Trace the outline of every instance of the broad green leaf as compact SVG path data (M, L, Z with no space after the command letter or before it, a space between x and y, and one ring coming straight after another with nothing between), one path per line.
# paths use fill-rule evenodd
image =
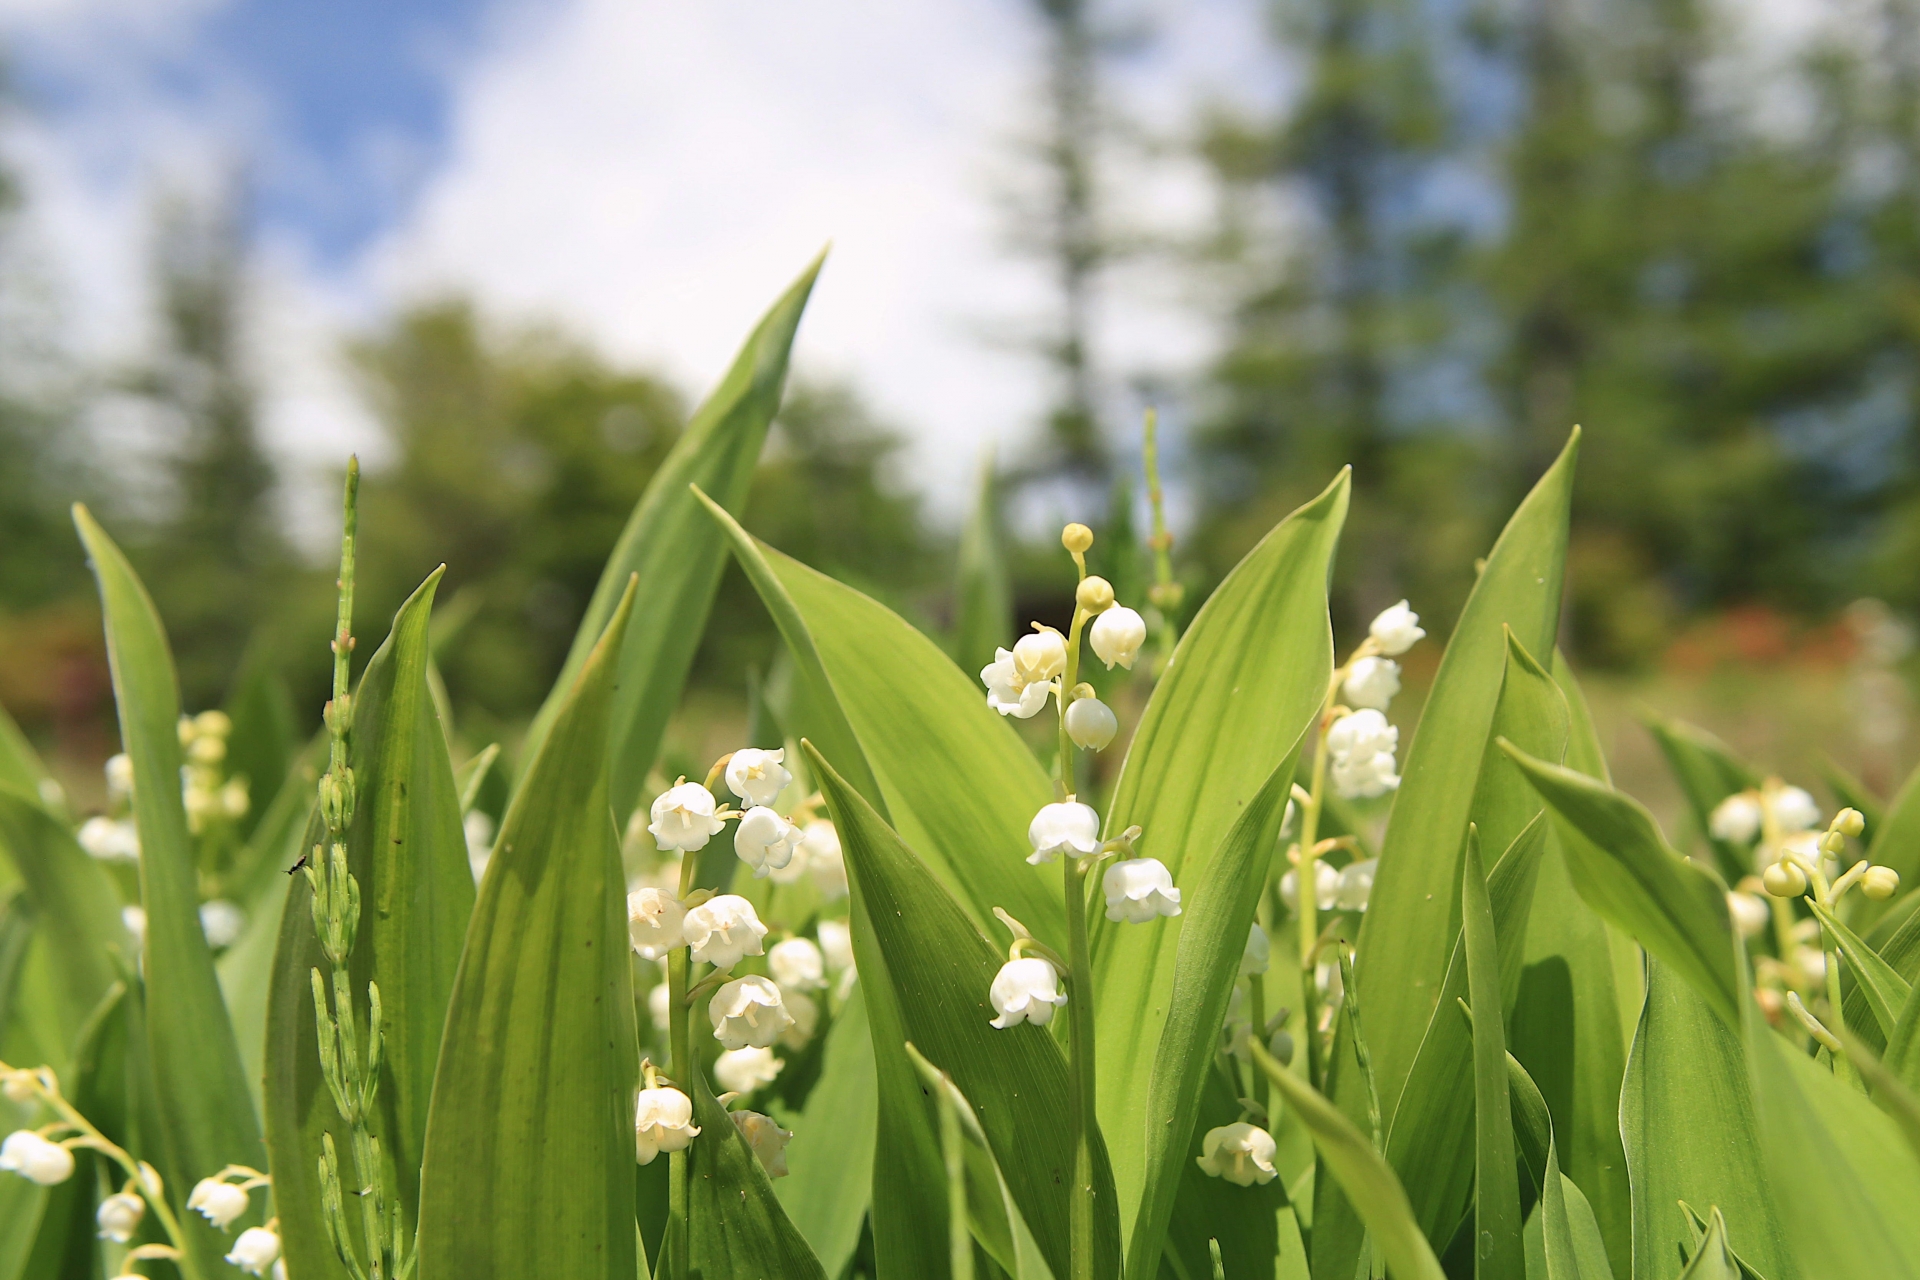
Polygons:
M389 637L369 661L356 689L350 751L359 797L348 839L349 867L360 886L363 908L350 970L357 1008L371 980L381 990L385 1052L374 1127L383 1144L387 1184L402 1204L406 1231L417 1221L427 1113L444 1022L474 895L451 764L426 679L430 616L440 573L437 569L397 611ZM325 1132L333 1131L345 1179L354 1167L346 1130L320 1072L309 974L330 972L314 935L306 876L287 876L281 868L282 907L266 1003L267 1118L269 1143L283 1194L282 1237L295 1263L331 1275L337 1266L321 1222L315 1171ZM311 813L302 832L274 856L311 851L325 839L318 813ZM249 935L235 949L249 965L262 941Z
M1333 658L1326 595L1331 563L1349 502L1349 475L1343 471L1320 495L1281 521L1229 574L1189 624L1134 734L1105 822L1109 836L1136 824L1142 826L1141 850L1166 864L1179 885L1205 884L1226 833L1299 743L1324 703ZM1146 1183L1149 1150L1166 1142L1150 1101L1156 1056L1172 1005L1183 918L1175 917L1146 928L1095 920L1096 1052L1103 1082L1097 1114L1113 1155L1124 1230L1131 1233Z
M1149 1127L1144 1194L1128 1244L1129 1276L1151 1278L1158 1273L1162 1245L1178 1191L1189 1168L1195 1122L1249 934L1290 793L1299 750L1297 743L1238 817L1198 879L1187 884L1169 1011L1152 1066L1148 1113L1160 1122ZM1270 1206L1257 1206L1269 1224L1274 1214Z
M781 402L793 339L824 257L824 251L772 306L743 345L725 376L696 412L648 484L609 557L552 691L529 728L522 754L522 786L540 747L578 683L578 678L636 573L644 605L630 626L615 666L610 724L609 796L616 820L624 822L653 763L669 716L677 704L725 565L726 544L689 489L696 484L729 510L738 510L745 501L769 426Z
M1047 1029L1026 1024L1003 1030L989 1026L994 1014L986 997L1005 953L980 935L918 857L810 744L802 744L840 835L849 873L885 961L905 1034L932 1063L949 1074L972 1104L1014 1200L1056 1275L1068 1275L1068 1191L1073 1169L1072 1137L1060 1122L1068 1107L1069 1085L1065 1058ZM1095 1134L1095 1275L1113 1275L1119 1270L1118 1216L1106 1153ZM862 964L863 981L873 982Z
M4 705L0 703L0 786L8 786L43 802L42 784L50 780L43 763Z
M635 1274L633 1103L638 1067L623 877L608 797L609 704L636 589L631 582L538 750L509 809L479 893L446 1016L446 1029L434 1079L420 1187L420 1274L504 1278L542 1275L630 1280Z
M1528 653L1550 654L1558 625L1572 483L1579 442L1577 429L1560 455L1516 511L1490 553L1452 634L1406 755L1403 776L1381 851L1378 874L1360 934L1356 967L1371 1028L1369 1037L1383 1109L1393 1110L1437 1000L1456 921L1456 856L1474 812L1481 768L1507 666L1508 628Z
M1500 963L1493 912L1478 850L1476 829L1470 824L1462 858L1462 929L1471 1006L1484 1012L1472 1025L1476 1135L1474 1240L1476 1277L1517 1277L1524 1274L1523 1227L1515 1170L1516 1155L1509 1099L1503 1017L1495 1014L1502 1007Z
M1012 595L1001 537L998 486L992 456L982 460L974 502L962 531L957 564L957 610L952 650L955 661L963 672L972 672L993 661L996 649L1016 637Z
M878 1118L875 1065L863 990L857 985L828 1032L821 1076L808 1094L804 1108L781 1119L795 1133L786 1150L792 1176L774 1182L774 1190L786 1212L830 1276L840 1276L854 1253L871 1198L873 1160Z
M233 1025L251 1089L263 1118L269 1114L264 1094L269 1006L275 973L274 964L286 902L296 877L285 870L295 866L301 853L314 847L325 835L315 804L312 781L296 776L308 814L298 826L282 825L270 813L255 830L261 862L271 866L274 873L257 892L243 900L248 921L241 936L216 962L216 970Z
M1670 850L1648 812L1634 800L1574 771L1534 759L1511 745L1508 750L1547 801L1573 883L1589 905L1637 939L1652 954L1701 991L1727 1024L1736 1025L1741 994L1723 888L1705 871Z
M1867 945L1896 973L1910 984L1920 980L1920 908L1920 893L1910 893L1895 902L1895 909L1878 917L1869 930L1861 923L1869 915L1861 908L1880 905L1861 895L1850 895L1852 922L1858 932L1862 930ZM1883 1048L1880 1025L1871 1012L1867 992L1861 984L1853 983L1842 999L1847 1026L1857 1030L1865 1041L1878 1052Z
M1525 1229L1528 1280L1614 1280L1602 1231L1584 1192L1561 1170L1554 1124L1545 1098L1524 1066L1510 1052L1505 1055L1514 1141L1539 1199Z
M770 1280L827 1280L825 1271L784 1211L763 1168L721 1104L714 1099L703 1074L695 1072L691 1085L700 1133L689 1149L688 1170L690 1231L688 1249L688 1280L710 1277L766 1277ZM499 1271L488 1274L562 1274L556 1271L530 1269L524 1272Z
M781 631L811 703L829 704L839 713L819 748L837 763L849 758L846 775L871 803L877 795L859 777L864 762L889 819L983 932L996 929L991 912L996 905L1012 913L1042 939L1064 950L1064 911L1057 886L1025 864L1028 825L1039 808L1054 799L1048 779L1013 729L986 706L982 685L956 668L934 643L881 604L751 538L715 503L708 509L729 538L733 552Z
M1717 1206L1726 1215L1733 1244L1772 1280L1786 1280L1792 1273L1769 1190L1771 1168L1764 1162L1747 1066L1737 1032L1718 1017L1707 998L1657 958L1650 962L1648 991L1620 1102L1621 1127L1633 1183L1633 1255L1635 1276L1677 1273L1690 1251L1692 1238L1681 1202Z
M118 977L112 956L131 964L135 951L122 923L118 893L106 869L83 851L64 825L37 802L0 785L0 848L12 861L43 925L42 936L55 961L53 968L64 997L64 1024L77 1031Z
M98 582L123 747L133 762L134 810L141 850L140 879L147 924L143 963L150 1016L145 1020L163 1142L173 1170L168 1189L177 1206L194 1260L209 1275L227 1274L225 1237L196 1215L185 1215L184 1200L194 1183L233 1162L262 1168L267 1160L238 1048L199 919L197 875L180 787L179 691L162 624L153 604L121 552L81 505L74 507L74 519Z
M1689 1261L1679 1275L1679 1280L1741 1280L1741 1271L1728 1246L1726 1224L1717 1206L1712 1210L1709 1228Z
M1897 1123L1910 1149L1920 1156L1920 1097L1881 1061L1855 1036L1842 1027L1840 1033L1849 1057L1871 1091L1874 1103Z
M1703 1243L1712 1227L1712 1220L1718 1217L1717 1209L1710 1208L1708 1217L1704 1217L1692 1205L1682 1202L1681 1206L1687 1217L1690 1230L1694 1237L1695 1251ZM1728 1243L1726 1251L1735 1265L1740 1280L1767 1280ZM1718 1218L1721 1223L1721 1235L1725 1235L1724 1218Z
M1809 899L1809 907L1824 926L1847 961L1856 985L1862 990L1882 1033L1890 1036L1913 985L1820 903Z
M1642 718L1659 747L1686 800L1696 837L1712 851L1723 874L1733 875L1743 870L1751 855L1747 850L1712 837L1709 820L1715 807L1729 795L1757 787L1760 779L1724 742L1702 728L1646 712Z
M1337 1179L1383 1255L1393 1280L1443 1280L1444 1273L1427 1240L1415 1222L1400 1180L1367 1138L1327 1098L1279 1064L1257 1042L1251 1045L1253 1059L1308 1128L1327 1171Z
M1913 1091L1920 1092L1920 996L1915 996L1910 988L1908 997L1901 1009L1893 1030L1888 1034L1883 1059L1886 1069Z

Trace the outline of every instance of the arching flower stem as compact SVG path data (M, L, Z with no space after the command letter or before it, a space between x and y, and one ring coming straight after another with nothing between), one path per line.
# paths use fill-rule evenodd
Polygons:
M1086 919L1086 871L1097 859L1062 858L1070 956L1069 969L1070 1126L1074 1152L1073 1182L1070 1191L1070 1238L1071 1280L1092 1280L1094 1273L1094 1184L1089 1122L1095 1111L1096 1091L1093 1014L1094 995Z

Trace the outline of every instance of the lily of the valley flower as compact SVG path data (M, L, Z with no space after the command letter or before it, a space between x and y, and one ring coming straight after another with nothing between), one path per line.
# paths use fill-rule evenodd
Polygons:
M13 1173L42 1186L53 1186L65 1182L74 1173L75 1163L73 1155L67 1148L30 1130L21 1130L10 1133L0 1146L0 1170Z
M685 944L684 925L687 911L674 895L658 887L643 887L629 894L627 899L630 938L634 950L645 959L660 960L673 950Z
M1241 977L1266 973L1270 965L1271 944L1266 932L1256 920L1252 925L1247 943L1240 962L1238 972Z
M1147 636L1147 628L1142 615L1127 606L1115 605L1098 614L1088 631L1088 640L1096 656L1111 670L1116 664L1130 670Z
M777 1078L784 1066L784 1062L773 1054L771 1048L750 1046L725 1051L718 1055L713 1070L715 1079L725 1091L748 1094Z
M771 1046L794 1020L785 1008L780 990L773 981L758 975L751 975L728 982L720 987L709 1003L709 1013L715 1039L729 1049Z
M742 816L734 837L735 852L752 869L755 878L766 878L772 871L787 866L802 843L802 834L799 828L774 810L763 806L754 806Z
M731 791L750 807L770 806L778 795L792 780L792 775L783 765L784 749L767 750L756 748L745 748L733 753L725 770L726 782Z
M1082 803L1068 801L1043 805L1030 824L1029 837L1034 852L1026 859L1030 864L1039 865L1052 862L1064 854L1077 857L1093 855L1099 848L1099 816L1093 808Z
M821 920L815 928L823 956L829 968L834 971L840 971L854 966L854 956L849 925L845 921L831 920Z
M663 1034L669 1033L671 1025L671 992L667 982L660 982L650 990L648 1000L650 1019L654 1027Z
M774 980L783 992L818 989L825 986L825 960L820 948L811 940L801 936L784 940L774 945L768 953L768 966Z
M1116 736L1119 727L1117 717L1111 708L1096 697L1079 697L1070 704L1065 714L1065 726L1070 740L1082 748L1097 751L1104 750Z
M1384 711L1400 690L1400 665L1389 658L1373 656L1363 656L1352 663L1342 687L1344 700L1350 706Z
M139 860L140 847L137 829L131 820L96 816L85 820L76 834L76 840L85 852L100 861L133 863Z
M115 754L105 762L104 771L109 799L116 804L131 798L134 788L134 769L130 756L124 752Z
M769 930L759 920L751 902L741 896L728 894L717 896L687 911L682 926L685 939L692 949L693 959L712 964L719 969L729 969L744 956L764 954L762 940Z
M1898 872L1893 868L1885 866L1873 866L1866 871L1861 880L1861 890L1868 898L1878 901L1889 900L1898 890L1900 879Z
M1210 1176L1221 1178L1241 1186L1264 1185L1277 1176L1273 1161L1277 1149L1275 1141L1267 1131L1245 1122L1211 1128L1203 1140L1203 1154L1195 1160L1201 1170Z
M1708 825L1710 834L1717 840L1738 845L1750 844L1759 834L1763 824L1763 810L1758 796L1754 792L1744 791L1726 797L1710 813Z
M848 886L843 851L836 829L830 821L816 820L809 823L804 831L802 844L807 862L807 868L823 898L831 902L848 895Z
M1396 772L1394 752L1397 747L1398 732L1377 709L1364 708L1341 717L1328 731L1325 744L1331 755L1331 772L1336 791L1345 798L1368 798L1381 795L1398 787L1400 780Z
M1320 911L1331 910L1335 903L1339 885L1339 872L1320 859L1315 861L1316 905ZM1298 911L1298 874L1295 868L1285 873L1280 880L1279 889L1283 903L1291 910Z
M779 1043L791 1049L797 1050L803 1048L811 1041L818 1027L819 1009L815 1001L802 991L788 991L783 989L783 1002L793 1023L781 1034Z
M237 1239L231 1252L224 1256L226 1262L253 1276L264 1277L277 1260L281 1250L281 1240L277 1233L261 1227L244 1230Z
M1819 823L1820 810L1812 795L1803 789L1795 786L1785 786L1772 791L1765 799L1775 821L1783 832L1794 833L1812 829Z
M1151 858L1121 860L1108 868L1102 882L1107 904L1106 911L1108 920L1131 923L1146 923L1160 916L1180 915L1180 890L1174 887L1170 872L1159 860Z
M222 899L214 899L200 905L198 914L208 946L217 950L228 947L238 940L245 927L246 917L242 909L233 902Z
M1044 707L1054 679L1064 672L1067 657L1064 637L1048 628L1022 637L1011 650L997 648L995 661L981 670L981 678L988 690L987 700L990 707L1004 715L1010 714L1023 719L1032 717Z
M1067 995L1059 991L1059 975L1050 961L1037 957L1024 957L1009 961L1001 967L990 988L990 1002L998 1015L990 1021L993 1027L1005 1029L1027 1021L1040 1026L1047 1024L1053 1016L1055 1009L1067 1003Z
M125 1191L104 1197L95 1213L99 1238L125 1244L130 1241L142 1222L146 1210L145 1201L139 1196Z
M224 1230L247 1211L250 1200L248 1193L238 1185L216 1178L206 1178L199 1181L190 1193L187 1203L188 1210L199 1212L217 1229Z
M1342 911L1366 911L1377 872L1378 858L1368 858L1351 863L1339 872L1333 904Z
M724 821L716 816L716 805L712 795L702 784L682 782L670 788L654 800L650 812L652 820L647 828L660 850L696 851L704 848L713 835L723 830Z
M662 1151L670 1153L684 1150L701 1131L700 1127L692 1124L692 1104L687 1095L677 1088L661 1086L639 1090L636 1104L636 1152L638 1164L650 1164Z
M1748 938L1758 935L1766 929L1771 919L1771 912L1764 900L1750 893L1737 890L1726 893L1729 916L1739 937Z
M1370 624L1369 634L1378 652L1390 657L1401 655L1427 634L1418 625L1419 615L1410 609L1405 599L1379 614Z
M743 1110L730 1113L730 1117L737 1131L746 1142L770 1178L786 1177L789 1172L786 1162L785 1148L794 1134L782 1128L771 1117L752 1111Z

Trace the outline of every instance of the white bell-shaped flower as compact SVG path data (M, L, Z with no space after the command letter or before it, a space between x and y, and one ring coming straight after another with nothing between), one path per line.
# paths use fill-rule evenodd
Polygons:
M737 895L726 894L717 896L686 911L682 926L684 937L691 949L693 960L709 963L720 969L729 969L745 956L763 954L763 940L769 929L759 921L751 901Z
M990 1002L998 1015L990 1021L993 1027L1004 1029L1026 1022L1044 1026L1050 1021L1056 1008L1066 1004L1068 997L1059 990L1059 975L1051 963L1039 957L1025 957L1009 961L1001 967L990 987Z
M1064 673L1067 657L1065 639L1059 632L1049 628L1029 633L1018 640L1013 648L1012 655L1017 675L1024 686L1052 680Z
M230 946L238 940L245 928L246 918L244 911L235 903L222 899L214 899L200 905L198 915L209 948L219 950Z
M1088 631L1089 642L1095 654L1109 671L1116 665L1130 670L1147 636L1147 626L1141 614L1126 606L1114 605L1096 616Z
M477 886L483 877L491 857L496 828L492 817L484 811L476 809L467 812L462 819L463 835L471 872Z
M1065 726L1070 740L1083 749L1098 751L1103 750L1112 742L1119 729L1117 717L1111 708L1097 698L1084 697L1073 700L1065 714Z
M1322 911L1333 910L1339 883L1339 872L1322 860L1315 859L1316 907ZM1298 877L1297 868L1291 868L1281 878L1279 889L1283 903L1291 910L1298 911Z
M756 748L745 748L733 753L725 770L725 779L730 790L750 807L770 807L775 798L792 781L792 775L783 765L784 749L767 750Z
M1244 1121L1210 1129L1203 1140L1203 1154L1195 1159L1201 1170L1210 1176L1221 1178L1241 1186L1264 1185L1276 1176L1274 1158L1277 1149L1275 1139L1266 1131Z
M139 842L137 829L132 821L96 816L85 820L76 834L76 840L84 851L98 860L109 862L137 862L139 857Z
M1245 976L1265 974L1270 966L1271 944L1267 934L1257 920L1253 923L1238 969L1239 976Z
M1750 844L1759 834L1762 828L1764 815L1758 796L1750 790L1727 796L1714 808L1709 817L1709 832L1716 840L1739 845Z
M1030 718L1044 708L1050 689L1048 682L1028 683L1022 679L1012 650L997 648L995 661L982 669L981 678L987 689L987 701L990 708L1002 714L1024 719Z
M645 886L629 894L627 900L630 939L633 949L646 960L660 960L673 950L686 944L683 932L686 910L676 897L662 888Z
M65 1182L74 1173L75 1163L72 1153L66 1148L30 1130L19 1130L8 1135L0 1145L0 1170L13 1173L42 1186L53 1186Z
M1820 822L1820 809L1811 794L1799 787L1787 786L1770 793L1769 802L1775 821L1783 832L1792 833L1810 830Z
M825 986L825 959L819 946L813 941L804 937L793 937L775 944L768 952L768 967L774 980L784 992L815 990Z
M651 820L648 829L659 850L696 851L701 849L724 827L724 821L716 817L716 805L712 794L701 784L682 782L664 792L654 800L650 810Z
M1397 747L1398 732L1377 709L1365 708L1342 717L1329 729L1326 742L1331 758L1331 775L1336 791L1345 798L1371 798L1395 789L1399 784L1393 753Z
M802 991L782 989L784 1006L792 1020L791 1024L781 1035L779 1043L790 1049L797 1050L804 1048L813 1038L818 1028L819 1020L819 1007L815 1000Z
M1390 657L1400 655L1425 636L1425 631L1418 626L1419 615L1410 609L1405 599L1379 614L1369 626L1369 634L1379 652Z
M665 1086L639 1090L636 1103L636 1153L638 1164L649 1164L662 1152L683 1151L702 1130L692 1123L692 1101L679 1089Z
M782 1128L770 1117L756 1112L743 1110L731 1112L730 1117L736 1129L748 1144L770 1179L788 1176L785 1148L793 1136L792 1132Z
M847 922L836 920L821 920L815 928L823 956L829 969L838 972L852 967L855 963L850 928Z
M1160 916L1180 915L1180 890L1175 887L1169 870L1156 858L1138 858L1116 862L1106 870L1102 881L1108 919L1117 922L1146 923Z
M721 1085L723 1090L740 1094L749 1094L776 1079L784 1067L784 1062L775 1055L770 1047L749 1047L726 1050L717 1056L713 1070L716 1082Z
M254 1227L243 1231L237 1239L232 1250L225 1257L225 1261L246 1273L258 1277L265 1277L281 1254L281 1240L277 1233L262 1227Z
M1083 803L1070 801L1043 805L1030 824L1029 839L1034 851L1026 860L1036 866L1051 862L1062 856L1088 856L1096 852L1100 846L1098 812Z
M144 1218L146 1210L145 1201L137 1194L122 1192L104 1197L96 1212L97 1234L99 1238L124 1244L130 1242Z
M1339 872L1335 894L1334 907L1344 911L1366 911L1377 872L1378 858L1368 858L1351 863Z
M122 908L121 917L123 926L131 938L136 949L143 947L147 925L147 917L144 908L138 905L129 905Z
M1766 929L1771 919L1770 907L1761 899L1753 894L1735 890L1726 894L1729 917L1739 937L1748 938L1758 935Z
M224 1230L247 1211L250 1201L248 1193L237 1185L216 1178L205 1178L196 1183L188 1198L187 1209L201 1213L216 1229Z
M649 992L648 1003L650 1019L656 1030L663 1034L669 1033L671 1028L671 991L668 983L662 982L655 985Z
M774 870L787 866L802 843L802 834L799 828L771 808L756 806L746 811L735 830L734 847L739 859L753 869L754 878L765 878Z
M134 767L129 755L123 752L114 755L105 762L104 771L109 800L116 804L131 798L134 788Z
M770 979L757 975L748 975L722 985L709 1002L709 1013L715 1039L729 1049L771 1046L794 1020L784 1006L781 990Z
M1354 661L1342 686L1344 701L1353 708L1369 708L1384 711L1400 690L1401 685L1399 664L1387 657L1365 656Z
M802 844L807 862L807 869L823 899L832 902L848 895L848 881L842 845L836 829L831 822L816 819L805 827Z

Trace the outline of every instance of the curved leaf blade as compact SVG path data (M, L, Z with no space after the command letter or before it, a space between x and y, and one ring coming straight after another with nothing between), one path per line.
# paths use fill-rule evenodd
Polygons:
M856 985L828 1033L821 1076L808 1095L803 1109L786 1120L794 1135L786 1150L791 1176L772 1184L783 1208L830 1276L842 1275L858 1244L861 1226L871 1200L873 1162L878 1121L876 1068L863 991Z
M701 1134L689 1148L688 1176L690 1221L688 1259L689 1277L761 1277L800 1280L826 1280L826 1272L786 1214L763 1168L707 1085L703 1074L695 1073L692 1089Z
M1829 909L1809 897L1808 904L1848 962L1857 988L1861 990L1883 1035L1891 1036L1913 985L1834 915Z
M1472 1021L1472 1050L1475 1108L1475 1275L1485 1277L1517 1277L1524 1274L1523 1227L1515 1174L1516 1152L1512 1122L1503 1016L1494 1016L1503 1007L1500 957L1486 875L1478 853L1476 829L1470 825L1462 859L1462 936L1471 1006L1485 1013Z

